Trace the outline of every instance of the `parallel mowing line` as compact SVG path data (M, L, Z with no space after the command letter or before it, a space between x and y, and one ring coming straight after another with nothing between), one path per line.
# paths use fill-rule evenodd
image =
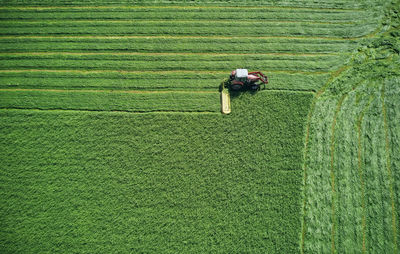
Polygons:
M178 6L173 6L53 6L33 7L35 6L27 7L22 7L6 6L0 7L0 10L40 10L63 9L173 9L225 9L223 10L230 9L267 9L265 10L271 9L294 10L306 10L319 11L344 12L365 12L365 9L357 8L329 8L307 7L299 7L277 6Z
M69 19L62 19L36 19L32 21L23 20L15 19L19 23L29 23L27 24L48 22L51 23L62 23L66 21L73 23L94 23L98 22L117 23L146 23L144 22L153 23L161 23L159 22L168 23L178 22L187 23L213 23L211 24L219 23L233 23L229 20L205 19L193 19L189 20L185 19L180 19L166 20L158 19L160 20L152 19L117 19L113 20L105 19ZM299 24L303 23L308 24L317 24L336 25L357 24L353 21L337 21L333 22L319 21L295 20L254 20L240 19L237 23L246 23L250 24L259 23L292 23Z
M282 91L287 92L293 92L297 93L314 94L316 93L316 91L312 89L298 89L282 88L271 88L273 89L266 88L266 89L259 92L269 92L271 91L274 92L278 92Z
M389 129L388 131L387 114L384 99L385 88L385 84L383 84L382 87L381 94L381 98L383 117L384 124L385 138L385 143L386 161L386 165L388 173L389 178L390 194L391 198L392 214L392 220L393 238L395 249L394 253L397 253L398 248L397 243L397 234L396 219L396 215L395 211L396 211L394 199L393 184L393 180L391 170L390 152Z
M161 74L178 73L186 73L199 74L197 73L206 74L226 74L231 72L233 70L219 71L211 71L181 70L159 71L133 71L111 70L62 70L40 69L15 69L13 70L0 70L0 73L4 73L13 72L17 73L28 72L54 72L85 73L157 73ZM269 71L269 73L279 73L300 74L311 75L326 74L333 73L329 71L323 71L311 72L299 71L279 70L277 71Z
M139 114L150 114L159 113L164 114L162 113L171 114L210 114L221 115L221 113L213 111L190 111L174 110L168 111L168 110L138 111L115 110L94 110L84 109L86 110L78 109L67 109L57 108L51 109L29 108L14 108L10 107L8 108L0 108L0 110L14 110L35 111L59 111L63 112L67 111L72 112L99 112L106 113L104 112L113 113L118 113Z
M311 107L307 117L306 131L305 136L304 148L303 159L304 160L303 165L304 177L303 181L304 191L304 195L302 211L303 212L302 225L302 229L300 247L300 253L304 254L304 248L306 228L306 224L305 220L306 216L306 202L307 198L305 194L306 194L307 178L307 164L306 160L307 160L308 147L310 132L310 124L313 113L315 109L316 103L319 98L326 90L330 83L342 73L352 66L343 66L338 70L332 73L332 74L328 81L324 85L316 94L315 98L313 99Z
M343 53L261 53L257 54L253 53L189 53L185 52L173 53L161 52L157 53L147 52L97 52L99 53L93 52L23 52L7 53L9 52L4 53L0 52L0 56L5 55L21 55L25 56L34 55L140 55L147 56L145 55L154 56L160 55L161 56L166 55L164 56L174 55L172 56L179 55L208 55L212 56L216 55L221 56L234 56L238 55L257 56L264 56L262 55L269 56L334 56L350 54L349 52Z
M43 39L47 38L50 39L105 39L133 39L137 38L144 39L154 39L152 38L161 39L226 39L224 40L240 39L244 38L249 39L289 39L320 40L326 40L330 41L341 40L345 41L354 40L358 40L365 37L370 35L368 35L358 37L350 37L346 38L340 37L329 37L307 36L244 36L194 36L190 35L186 36L177 35L179 36L167 35L154 35L150 36L148 35L144 36L140 35L113 36L100 36L92 35L70 36L53 36L23 35L19 35L11 36L7 35L5 36L0 36L0 39L16 39L23 38L36 39L34 38Z
M336 208L335 204L337 201L335 186L334 162L335 137L335 128L336 124L337 116L341 108L341 106L345 98L346 98L347 94L344 94L340 99L337 105L334 115L331 131L332 131L331 140L330 150L331 150L330 172L331 179L332 197L332 223L331 240L332 244L331 251L333 253L335 253L335 244L336 224L336 219L335 210Z
M372 102L372 98L371 96L368 103L362 111L358 119L357 120L357 125L358 141L357 139L358 147L357 155L358 163L358 171L360 180L361 188L361 194L362 198L361 200L363 213L362 220L362 253L366 253L366 215L365 194L365 184L363 174L362 164L361 151L362 148L361 141L362 136L361 131L361 124L364 117L366 111L369 107L371 102Z
M112 93L125 93L146 94L163 94L172 93L177 94L175 93L188 94L192 93L205 94L216 94L219 92L217 91L195 90L186 91L184 90L89 90L81 89L77 90L57 89L0 89L0 92L5 91L5 92L10 91L27 91L27 92L31 91L52 92L61 92L70 93L77 92L82 93L80 92L95 93L107 92Z
M0 92L4 91L5 92L19 91L24 92L34 91L47 92L59 92L72 93L76 92L81 93L81 92L94 93L124 93L147 94L170 94L168 93L174 94L178 93L179 94L215 94L220 93L214 89L215 90L114 90L106 89L102 90L84 89L77 89L73 90L63 89L23 89L18 88L12 89L4 88L0 88ZM289 92L303 93L310 94L310 93L314 94L315 92L311 90L299 89L266 89L260 92L278 92L282 91Z

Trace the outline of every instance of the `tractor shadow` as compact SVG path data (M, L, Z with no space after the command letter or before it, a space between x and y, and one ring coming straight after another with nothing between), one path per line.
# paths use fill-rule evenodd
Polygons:
M256 95L259 91L247 90L238 91L234 91L230 90L229 92L231 100L235 100L240 98L241 97L246 95L250 95L252 96Z
M219 92L223 92L221 91L226 90L229 92L230 97L232 100L235 99L239 98L244 95L251 95L253 96L265 89L253 90L247 89L243 89L238 91L230 89L230 88L225 80L223 83L222 81L219 87Z

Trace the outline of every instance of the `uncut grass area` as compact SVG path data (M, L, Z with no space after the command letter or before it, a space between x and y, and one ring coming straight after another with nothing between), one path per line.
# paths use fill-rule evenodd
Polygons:
M268 252L293 253L298 251L301 222L301 187L304 175L301 167L305 119L313 94L307 93L265 91L255 95L245 94L232 100L235 114L227 117L219 114L207 113L148 113L144 114L91 112L16 110L1 110L0 134L0 157L2 168L0 175L0 194L2 198L0 205L0 248L4 253L75 252L160 252L166 253L187 252Z

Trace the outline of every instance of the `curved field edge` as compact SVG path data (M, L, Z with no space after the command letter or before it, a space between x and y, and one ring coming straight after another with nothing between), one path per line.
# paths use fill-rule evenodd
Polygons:
M386 11L391 27L378 37L373 39L355 54L351 63L343 73L328 84L318 95L309 118L308 129L306 136L303 219L303 226L300 246L303 253L327 252L340 253L347 251L354 252L364 252L371 251L375 253L390 252L396 253L399 248L399 217L398 208L400 204L397 192L399 183L398 176L400 169L397 162L398 156L393 154L393 149L398 149L398 129L390 122L399 114L397 105L399 92L399 52L397 35L399 18L394 4ZM335 106L338 111L334 114Z

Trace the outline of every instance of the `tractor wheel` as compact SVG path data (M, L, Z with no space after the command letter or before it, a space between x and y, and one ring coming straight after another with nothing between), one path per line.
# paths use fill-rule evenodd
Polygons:
M238 84L232 84L231 87L231 89L235 91L239 91L242 87L242 85Z
M252 84L250 87L251 90L256 91L260 89L260 85L256 84Z

